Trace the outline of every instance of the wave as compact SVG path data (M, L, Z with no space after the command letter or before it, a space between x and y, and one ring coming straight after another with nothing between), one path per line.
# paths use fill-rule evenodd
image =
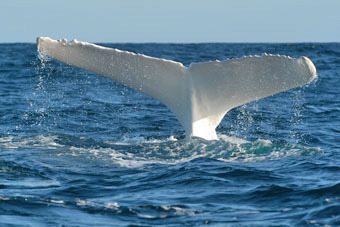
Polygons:
M182 205L167 205L163 204L157 205L147 204L131 206L127 206L120 204L116 202L104 202L80 199L78 198L71 200L64 200L48 198L30 197L22 197L0 197L0 202L8 205L9 207L15 205L23 207L15 213L18 215L24 215L22 214L30 215L30 211L28 207L32 207L47 206L51 208L73 207L74 208L90 214L93 213L110 214L122 216L126 216L130 218L153 219L161 219L182 216L193 216L197 214L204 212L197 209L190 208L186 206ZM6 209L0 209L1 210L6 214Z
M53 155L58 156L74 156L91 160L99 160L125 167L133 168L151 164L177 164L202 158L215 160L225 162L254 162L268 160L273 160L286 157L321 154L322 150L317 147L308 147L298 144L293 144L283 141L273 141L261 139L250 141L240 138L224 135L219 135L219 139L214 141L208 141L198 138L192 138L191 140L179 139L172 136L164 139L149 139L142 137L125 137L118 141L101 141L90 138L67 135L68 134L48 133L50 134L0 137L0 150L39 150L49 152Z

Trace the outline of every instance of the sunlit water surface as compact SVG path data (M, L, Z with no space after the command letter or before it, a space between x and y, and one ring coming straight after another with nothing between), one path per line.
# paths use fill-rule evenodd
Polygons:
M207 141L197 138L186 140L181 126L172 113L161 103L100 76L51 60L39 60L35 44L0 44L0 226L121 226L130 225L141 226L160 225L173 226L214 225L281 226L302 225L319 226L324 224L340 226L340 44L316 44L107 44L103 45L182 62L186 65L196 62L239 57L264 53L285 54L293 57L308 56L315 64L320 78L308 86L292 90L234 109L227 114L217 129L219 141Z

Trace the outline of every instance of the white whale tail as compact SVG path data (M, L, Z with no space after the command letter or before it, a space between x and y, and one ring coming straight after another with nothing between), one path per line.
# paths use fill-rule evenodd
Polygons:
M166 105L175 115L183 126L187 137L196 136L209 140L217 139L215 129L228 111L235 107L293 88L309 83L317 77L315 66L306 56L298 59L285 56L264 54L260 56L253 56L230 60L198 63L193 63L187 68L181 63L168 60L155 58L139 54L108 48L85 42L74 41L70 42L63 40L58 41L45 37L37 38L38 50L59 61L91 71L114 80L154 98Z

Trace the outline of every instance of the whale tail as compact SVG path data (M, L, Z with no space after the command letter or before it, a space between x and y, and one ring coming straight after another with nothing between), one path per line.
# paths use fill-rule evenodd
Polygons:
M209 140L217 139L215 130L226 113L233 108L277 93L309 83L317 77L315 66L306 56L298 59L285 56L264 54L260 56L253 56L230 60L198 63L192 63L188 68L178 62L146 56L116 49L108 48L85 42L61 40L57 41L46 37L37 38L38 50L59 61L102 75L148 95L158 100L164 104L173 112L184 128L187 137L196 136Z

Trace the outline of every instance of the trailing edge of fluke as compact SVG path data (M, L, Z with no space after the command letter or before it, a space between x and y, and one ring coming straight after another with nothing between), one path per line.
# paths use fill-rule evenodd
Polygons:
M57 41L47 37L38 37L37 42L39 52L62 62L102 75L150 96L166 105L175 115L184 128L188 138L195 136L209 140L218 139L215 130L226 113L233 108L283 91L307 84L317 78L315 66L309 58L301 57L297 59L286 56L266 54L259 56L251 56L238 59L230 59L222 61L214 61L198 63L193 63L187 68L181 63L169 60L156 58L117 49L108 48L85 42L74 40L68 43L65 39Z

